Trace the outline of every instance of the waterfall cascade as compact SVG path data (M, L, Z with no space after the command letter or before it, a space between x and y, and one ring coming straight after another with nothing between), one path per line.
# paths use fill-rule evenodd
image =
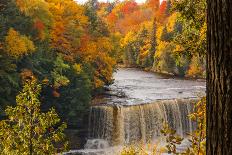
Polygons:
M134 142L148 142L160 136L160 131L163 125L163 122L167 122L172 128L176 130L178 134L183 136L187 133L191 132L196 125L191 121L189 120L188 115L193 112L194 103L196 103L199 99L175 99L173 100L158 100L152 103L146 104L126 106L112 105L106 104L108 105L92 106L91 108L89 118L89 138L94 139L103 139L108 141L112 145L117 145L130 144Z

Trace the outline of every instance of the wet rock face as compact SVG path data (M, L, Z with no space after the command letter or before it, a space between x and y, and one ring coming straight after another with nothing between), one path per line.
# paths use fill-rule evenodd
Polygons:
M107 152L107 146L112 146L128 144L139 142L147 142L160 136L160 130L162 127L164 121L168 122L172 128L177 130L177 133L183 136L187 133L191 132L194 128L195 124L189 120L187 116L193 111L194 103L198 102L199 95L205 95L205 81L179 79L171 77L166 77L156 74L142 71L135 69L127 69L119 69L114 75L115 80L113 84L105 88L105 92L98 96L93 101L93 105L90 110L89 114L88 137L90 140L87 141L84 150L75 151L76 154L92 155L105 154L109 155L114 154L115 150Z
M145 142L145 143L158 137L161 135L160 130L163 126L163 122L169 123L171 127L177 131L177 133L183 136L187 133L191 132L194 128L195 124L189 120L188 115L192 113L194 104L199 100L197 99L177 99L173 100L161 100L153 102L153 103L129 106L104 105L100 106L94 106L91 108L89 122L90 120L89 129L89 138L94 139L94 138L107 140L111 145L119 145L130 144L136 142Z
M84 147L86 149L104 149L109 147L109 144L106 140L102 139L88 139L87 142Z
M171 77L167 77L135 69L127 69L119 69L114 75L114 84L110 85L102 96L94 101L101 103L91 107L89 117L89 132L88 137L94 140L94 138L107 140L112 145L129 144L138 141L146 142L156 137L160 136L160 130L162 127L164 121L169 123L172 128L177 130L180 135L184 135L192 131L194 127L194 125L187 117L193 110L194 103L198 101L199 96L204 95L205 89L205 82L203 81L180 79Z

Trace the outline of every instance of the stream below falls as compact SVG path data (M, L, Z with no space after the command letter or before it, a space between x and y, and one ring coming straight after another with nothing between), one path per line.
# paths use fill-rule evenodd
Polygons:
M93 100L93 105L90 110L89 119L88 139L84 150L72 151L68 152L71 154L79 153L89 155L101 154L112 155L117 155L122 147L129 144L142 143L149 143L152 141L157 141L161 136L160 130L162 130L163 122L167 122L172 128L176 130L179 135L184 136L195 129L196 124L188 119L188 115L193 112L194 103L198 101L200 97L204 96L206 88L204 80L190 80L168 76L142 71L138 69L126 68L121 68L116 72L114 74L114 83L108 87L106 92L104 94L97 97Z

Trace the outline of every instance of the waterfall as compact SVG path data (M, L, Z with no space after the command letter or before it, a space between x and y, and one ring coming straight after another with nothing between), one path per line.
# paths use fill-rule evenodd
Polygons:
M147 142L156 138L161 135L160 131L163 125L163 122L167 122L171 128L175 129L179 135L184 136L188 133L192 131L196 124L195 124L189 120L188 115L193 112L194 103L196 103L199 99L176 99L172 100L158 100L152 103L138 105L122 106L105 104L107 105L92 106L90 111L89 120L89 139L103 139L108 141L112 145L118 145L129 144L135 142Z

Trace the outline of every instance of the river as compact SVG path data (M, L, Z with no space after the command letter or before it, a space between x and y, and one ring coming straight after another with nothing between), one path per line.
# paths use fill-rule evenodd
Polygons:
M110 154L114 155L117 154L122 146L137 143L147 143L158 139L161 137L160 130L162 128L163 122L169 123L172 128L176 130L179 135L184 136L195 128L196 124L188 119L187 115L192 113L194 105L205 93L206 88L204 80L190 80L181 78L177 78L170 76L166 76L154 73L142 71L138 69L128 68L120 68L114 74L114 83L108 87L106 92L93 100L93 105L90 110L89 119L89 133L87 142L84 150L78 150L77 152L84 154Z
M150 72L146 72L138 69L130 68L120 68L114 74L114 83L109 88L108 95L104 96L105 102L107 104L135 105L136 104L149 103L156 100L167 99L176 99L191 98L195 98L201 96L205 93L206 86L204 80L187 80L182 78L178 78L171 76L167 76L154 73ZM102 103L102 100L99 101Z

